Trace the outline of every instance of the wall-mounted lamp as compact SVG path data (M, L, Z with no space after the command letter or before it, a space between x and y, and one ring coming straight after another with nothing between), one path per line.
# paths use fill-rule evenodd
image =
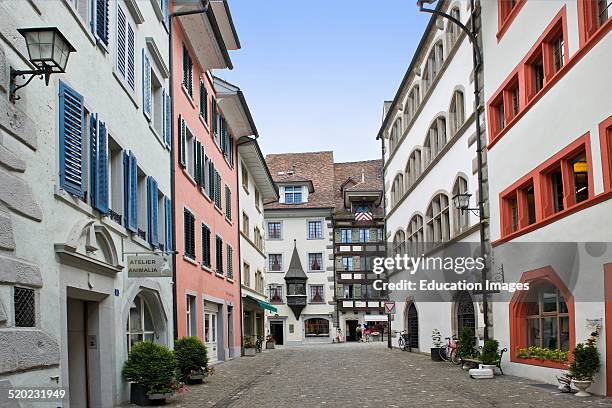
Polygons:
M11 67L10 72L10 88L9 99L13 103L20 98L16 95L16 91L28 85L35 76L44 76L47 87L49 83L49 78L52 73L64 73L70 53L76 51L60 31L55 27L41 27L39 28L30 28L18 29L18 32L25 38L29 56L29 61L37 68L33 70L16 70ZM15 82L16 77L20 76L25 79L26 75L30 75L26 82L20 85Z

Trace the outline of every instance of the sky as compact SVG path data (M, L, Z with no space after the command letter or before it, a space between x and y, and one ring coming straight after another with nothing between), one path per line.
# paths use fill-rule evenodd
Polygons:
M240 87L244 93L260 136L258 140L264 154L310 151L333 150L336 163L380 158L380 143L375 139L382 122L383 101L393 99L430 16L419 13L414 0L380 0L374 1L352 0L312 0L306 1L284 0L230 0L229 4L242 49L229 52L235 69L214 73Z

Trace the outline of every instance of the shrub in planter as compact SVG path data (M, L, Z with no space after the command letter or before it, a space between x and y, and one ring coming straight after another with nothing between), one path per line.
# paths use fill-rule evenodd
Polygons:
M458 350L459 357L464 358L469 358L474 356L476 341L472 330L468 327L464 327L460 335L460 341L459 345Z
M255 356L256 351L255 350L255 343L252 337L248 336L245 336L243 340L243 344L244 352L245 356Z
M484 345L481 352L480 359L483 365L495 365L500 357L498 350L499 348L499 341L492 339L485 341Z
M431 359L434 361L442 361L442 357L441 356L440 351L444 345L441 334L438 329L433 329L431 337L433 346L430 350Z
M568 359L568 352L560 349L553 349L531 346L531 347L519 349L516 355L519 358L533 358L542 361L546 360L560 362L566 362Z
M275 340L273 336L274 335L269 334L266 338L266 349L274 349L275 347Z
M204 377L208 374L208 360L206 347L198 337L184 337L175 341L174 352L179 372L183 380L196 381L201 382Z
M595 345L586 345L582 343L578 343L572 353L573 357L572 361L569 366L568 372L573 379L579 381L592 381L595 374L599 371L600 361L600 355Z
M165 346L148 341L144 341L135 344L132 348L122 370L122 375L125 380L132 383L132 395L140 390L146 392L146 399L137 401L133 400L136 395L131 396L132 401L141 405L147 405L148 399L156 399L163 400L171 395L175 392L183 389L176 379L176 360L173 353Z

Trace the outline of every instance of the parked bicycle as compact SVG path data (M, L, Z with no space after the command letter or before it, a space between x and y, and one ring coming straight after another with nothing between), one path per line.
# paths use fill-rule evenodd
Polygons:
M400 350L404 351L409 347L410 341L410 336L405 329L404 331L399 332L398 345L400 349Z
M263 338L264 337L258 336L257 335L256 346L256 352L260 353L262 352Z
M459 340L454 336L450 337L446 337L447 343L445 347L440 350L440 356L444 361L448 361L454 364L458 365L462 362L458 352L459 344Z

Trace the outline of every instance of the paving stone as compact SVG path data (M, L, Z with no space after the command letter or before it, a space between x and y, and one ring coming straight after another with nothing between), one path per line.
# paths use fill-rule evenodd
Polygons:
M217 365L215 375L207 379L206 384L189 386L187 392L168 400L167 406L180 408L221 407L241 408L264 407L370 407L374 408L389 407L496 407L500 408L521 407L554 407L564 408L602 406L612 407L612 399L593 397L584 399L565 394L559 394L552 387L548 389L531 385L531 381L510 376L497 376L492 380L472 380L460 367L441 362L434 362L424 355L387 349L384 344L354 344L346 343L285 347L266 351L253 357L243 357Z

